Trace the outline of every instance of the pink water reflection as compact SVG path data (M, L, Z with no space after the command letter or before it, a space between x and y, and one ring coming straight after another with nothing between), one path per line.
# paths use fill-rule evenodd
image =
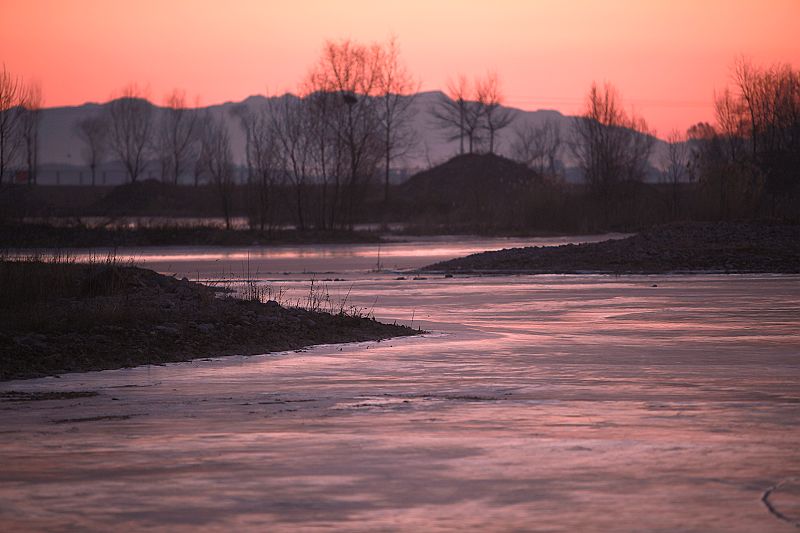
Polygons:
M363 272L383 269L400 270L417 268L436 262L487 250L529 246L555 246L568 243L595 242L612 238L623 238L624 233L582 236L531 238L491 238L452 236L423 238L415 237L379 244L338 244L234 247L188 246L121 248L114 251L117 258L124 261L131 260L146 267L165 272L204 278L247 274L260 274L289 272L294 273ZM79 261L105 258L110 250L91 250L87 251L73 251Z
M531 276L410 280L351 274L350 297L355 305L372 306L378 319L411 322L434 332L425 337L316 348L305 352L229 358L2 384L0 390L98 390L100 396L78 400L0 404L0 502L0 520L10 529L80 529L247 530L446 531L458 530L641 531L789 531L791 527L771 514L760 500L764 489L800 474L800 276ZM775 502L790 513L796 501L786 491ZM288 291L307 291L307 279L291 281Z

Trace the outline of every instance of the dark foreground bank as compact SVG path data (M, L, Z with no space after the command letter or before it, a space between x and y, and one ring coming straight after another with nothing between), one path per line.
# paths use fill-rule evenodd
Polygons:
M64 373L183 361L201 357L240 354L246 355L300 348L316 344L375 340L417 333L408 327L380 323L353 309L332 309L333 313L284 307L273 301L262 302L265 294L252 286L248 300L226 296L207 286L186 280L180 280L136 267L105 263L88 265L66 262L0 261L0 292L4 293L0 307L0 380L30 378Z
M476 254L427 266L422 270L451 272L524 273L570 273L647 274L681 272L770 273L800 273L800 225L789 225L774 223L681 223L658 227L624 239L575 245L517 248Z

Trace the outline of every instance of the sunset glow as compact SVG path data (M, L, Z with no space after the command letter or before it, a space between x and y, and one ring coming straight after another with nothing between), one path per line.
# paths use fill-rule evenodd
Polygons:
M577 112L592 80L613 82L629 104L664 137L673 128L683 130L699 120L713 121L712 94L727 85L731 64L741 55L761 64L777 62L800 63L800 49L796 31L800 17L800 1L788 0L765 2L711 0L700 2L689 1L535 2L410 1L399 3L351 0L291 2L235 1L69 1L3 0L0 12L0 60L15 74L42 82L47 106L75 105L90 101L104 101L132 80L149 86L151 99L159 102L170 89L181 86L205 104L241 99L256 93L293 91L328 39L384 40L392 34L398 36L404 60L426 91L443 88L449 78L462 73L473 77L494 68L503 81L507 104L525 109L551 108L570 114Z

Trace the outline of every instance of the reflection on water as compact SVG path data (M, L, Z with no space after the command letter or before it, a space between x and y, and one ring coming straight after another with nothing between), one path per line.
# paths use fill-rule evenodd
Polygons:
M244 230L251 229L250 221L247 217L237 216L231 217L228 221L223 217L189 217L161 216L116 216L112 217L98 216L80 217L81 224L87 227L120 228L132 229L141 228L189 228L206 227L223 229L230 225L232 229ZM400 232L407 228L405 223L363 223L353 225L353 230L363 232L379 232L385 230ZM25 223L61 226L72 226L75 222L75 217L25 217L21 220ZM272 227L277 231L292 231L298 228L293 224L284 224Z
M122 261L132 260L141 265L161 272L202 279L234 275L280 273L347 273L383 270L398 271L417 268L436 262L488 250L529 246L554 246L571 243L596 242L613 238L623 238L625 234L605 234L599 235L533 238L509 238L451 237L413 238L377 244L316 244L242 247L186 246L119 248L112 252ZM78 261L85 261L95 258L105 258L108 250L75 251Z
M352 269L354 254L329 258L327 269L347 275L348 282L328 284L382 320L409 323L433 331L427 336L366 343L317 347L303 352L229 358L2 384L0 390L96 390L101 394L87 399L0 404L0 502L0 518L7 529L191 529L296 531L332 528L350 531L400 530L695 531L782 531L784 526L761 503L762 492L782 480L800 476L800 276L524 276L405 279ZM308 290L307 259L295 255L285 268L298 274L285 284L291 298ZM216 261L204 255L176 266L212 272ZM774 502L790 513L797 503L782 493Z

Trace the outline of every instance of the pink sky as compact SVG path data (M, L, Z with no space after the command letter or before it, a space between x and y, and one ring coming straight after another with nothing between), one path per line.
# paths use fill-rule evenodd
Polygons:
M313 0L291 2L187 0L0 0L0 59L12 73L41 82L48 106L80 104L87 101L104 101L132 80L149 86L151 99L159 103L171 88L182 88L205 104L241 99L252 94L292 91L316 59L325 40L351 38L362 41L384 40L393 33L398 37L405 62L426 89L443 89L449 77L481 75L491 68L500 74L508 105L528 109L550 108L569 114L578 113L591 81L611 82L618 88L628 108L633 108L663 137L674 128L682 131L695 122L713 120L712 94L727 85L732 63L741 55L759 64L786 62L800 68L800 0L738 0L496 1L446 0L441 1Z

